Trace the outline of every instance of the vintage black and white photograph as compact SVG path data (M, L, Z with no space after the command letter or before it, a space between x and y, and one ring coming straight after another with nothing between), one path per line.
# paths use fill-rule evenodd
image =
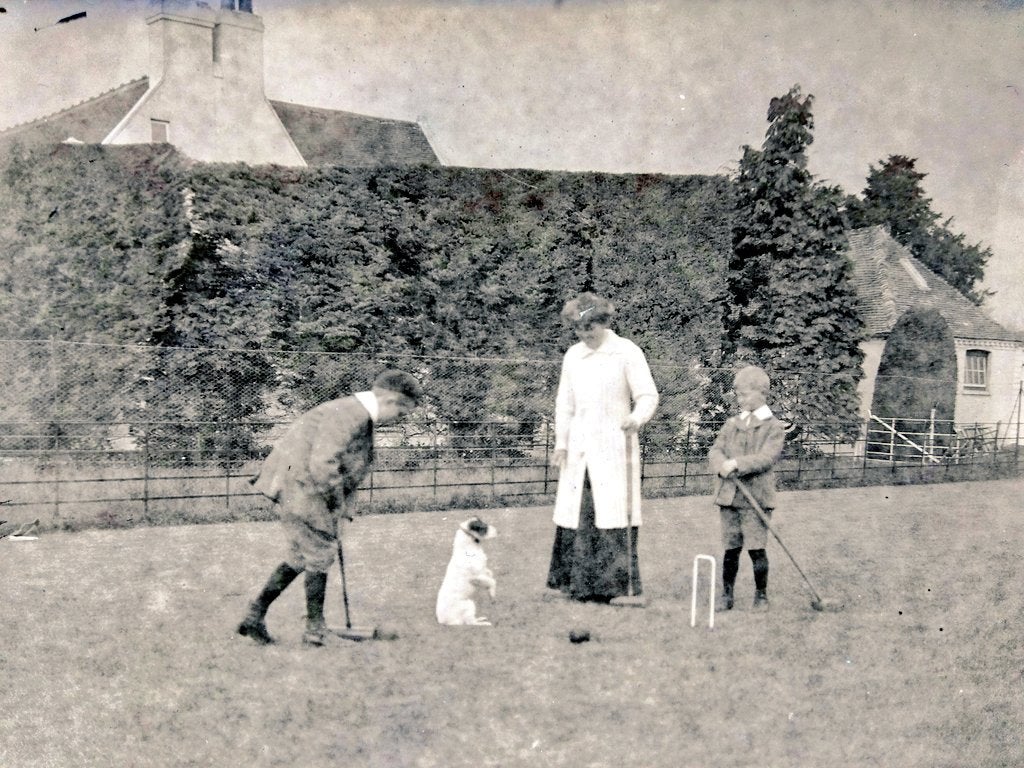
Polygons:
M1023 763L1024 529L1024 0L0 0L0 765L6 768L177 767L558 768L1010 768Z

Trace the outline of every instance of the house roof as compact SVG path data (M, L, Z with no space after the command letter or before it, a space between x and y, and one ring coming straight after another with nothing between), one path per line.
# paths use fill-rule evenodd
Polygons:
M986 313L912 255L908 248L898 243L881 225L851 231L848 235L849 244L848 255L853 264L853 281L861 306L861 312L869 336L886 336L905 312L911 309L933 309L938 311L946 321L954 338L978 340L1024 341L1020 335L1003 327L990 318Z
M420 126L416 123L362 115L342 111L271 101L272 106L309 166L338 165L357 167L420 165L438 165L438 160ZM31 149L72 139L87 144L100 144L149 88L149 77L142 77L53 114L0 131L0 156L7 155L15 144Z
M27 149L63 142L70 139L89 144L99 144L121 119L138 101L148 88L148 77L142 77L52 114L0 131L0 156L7 155L16 143Z
M359 167L390 165L439 165L438 159L422 130L417 123L368 116L342 111L307 106L278 101L270 101L272 106L309 166L336 165Z

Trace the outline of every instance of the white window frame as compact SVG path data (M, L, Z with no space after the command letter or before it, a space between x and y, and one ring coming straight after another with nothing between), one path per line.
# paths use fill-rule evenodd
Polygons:
M990 354L987 350L975 349L968 349L965 353L964 375L963 384L964 390L968 392L987 392L989 388L990 370Z
M151 119L151 143L157 143L161 144L166 143L170 143L170 122L165 120ZM164 137L161 141L156 138L156 130L158 127L162 127Z

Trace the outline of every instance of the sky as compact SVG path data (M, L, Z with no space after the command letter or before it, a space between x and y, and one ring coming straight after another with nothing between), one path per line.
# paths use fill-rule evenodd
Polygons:
M760 147L766 128L768 103L796 84L814 97L815 139L809 150L809 167L819 180L859 195L870 169L896 153L916 158L933 210L953 219L952 229L993 249L983 286L997 292L985 305L996 320L1024 332L1024 0L662 0L364 0L358 3L311 0L252 0L265 25L265 91L271 99L419 122L443 164L475 167L683 174L733 172L745 145ZM153 8L147 0L0 0L0 129L48 114L148 73L146 18ZM87 17L61 24L56 20L83 10Z

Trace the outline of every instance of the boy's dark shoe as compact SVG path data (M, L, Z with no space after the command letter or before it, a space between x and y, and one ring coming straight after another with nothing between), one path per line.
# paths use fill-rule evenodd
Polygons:
M261 645L266 645L274 643L274 639L270 636L266 628L262 614L254 610L250 610L237 629L238 634L249 637Z
M716 612L721 612L733 609L734 601L733 586L725 585L721 594L716 603Z
M765 590L757 590L755 592L752 609L756 611L767 611L769 607L768 597Z

